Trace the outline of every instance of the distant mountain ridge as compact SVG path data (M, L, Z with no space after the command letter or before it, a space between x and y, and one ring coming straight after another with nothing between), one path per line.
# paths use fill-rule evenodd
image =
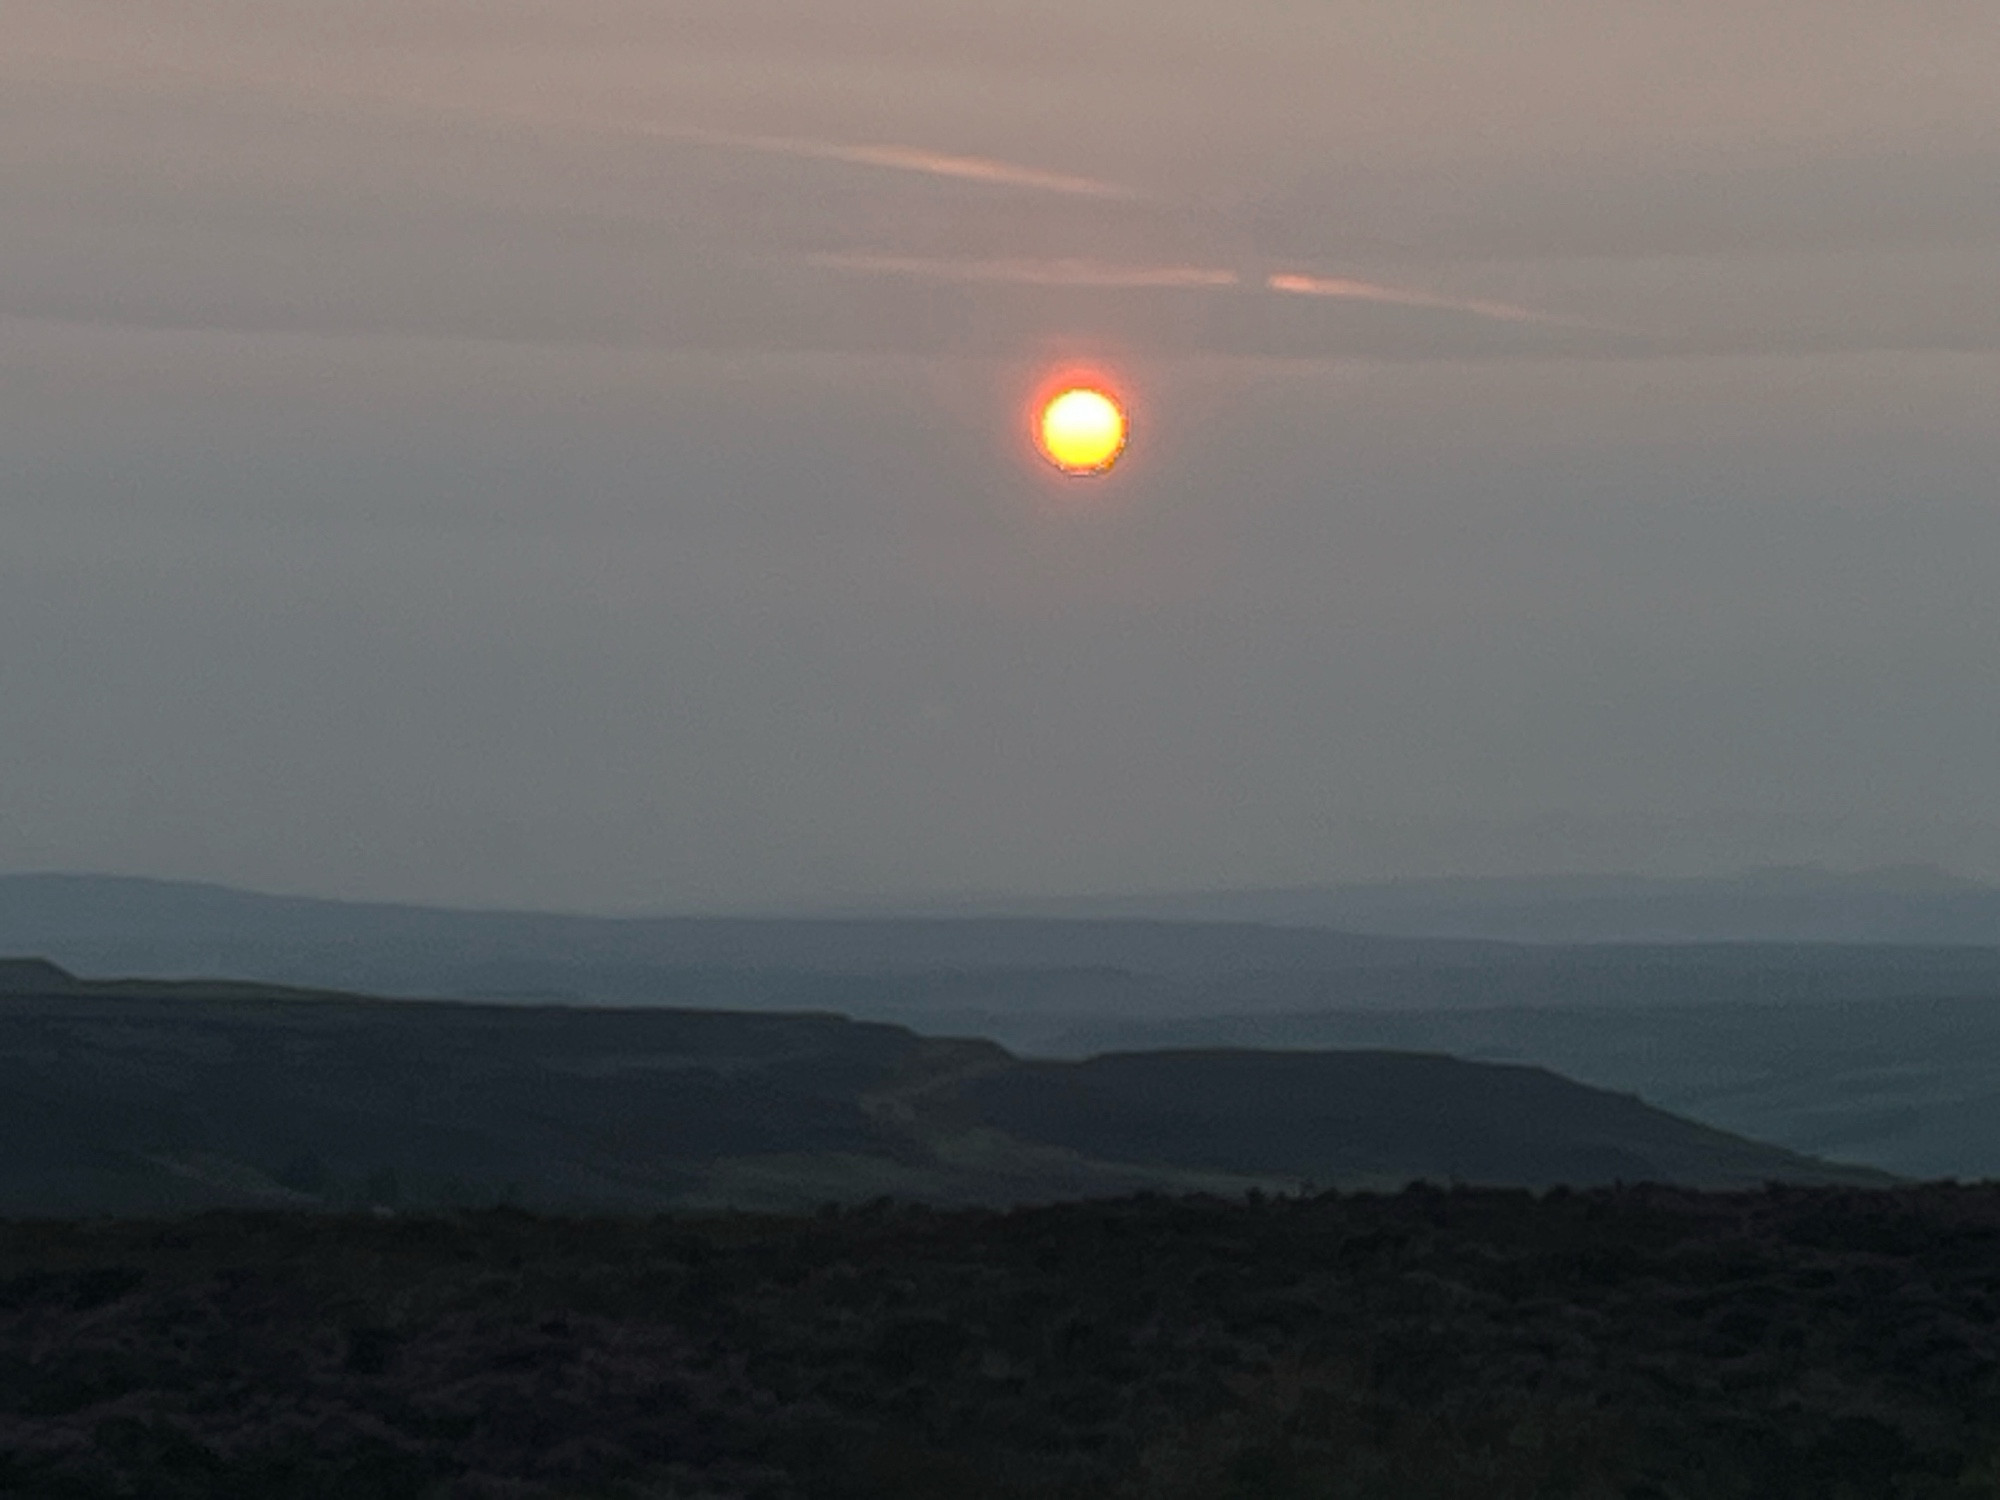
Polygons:
M2000 944L2000 888L1927 866L1890 866L1853 872L1781 867L1721 877L1576 876L1453 877L1312 886L967 902L956 908L969 913L1034 915L1060 911L1080 918L1258 922L1276 925L1337 928L1390 936L1548 944L1607 943L1825 943L1982 946Z
M82 972L107 972L120 954L166 956L170 962L134 965L134 972L240 976L242 956L257 951L349 960L359 969L419 951L467 966L586 954L597 964L717 970L843 973L923 973L940 969L1111 968L1193 975L1246 971L1301 971L1406 960L1419 951L1451 958L1489 956L1497 944L1429 944L1252 922L1043 916L813 917L624 917L448 908L268 895L212 885L89 875L0 875L0 950L42 952Z
M1298 1013L1317 1009L1432 1009L1758 1002L1781 1004L2000 992L2000 947L1900 947L1821 944L1534 945L1485 939L1368 935L1305 925L1138 916L959 915L793 918L622 918L441 909L260 895L214 887L100 876L0 876L0 950L42 954L80 974L192 977L388 995L728 1009L825 1010L941 1031L988 1035L1029 1050L1086 1018Z
M0 996L0 1215L159 1212L210 1206L438 1206L506 1201L559 1209L794 1208L887 1195L945 1203L1020 1203L1155 1190L1237 1193L1302 1185L1391 1186L1419 1178L1532 1186L1648 1180L1713 1187L1790 1182L1880 1184L1891 1178L1755 1143L1538 1069L1408 1053L1194 1053L1113 1055L1078 1064L1024 1062L990 1041L938 1039L833 1015L479 1005L260 992L246 985L89 983L46 969L47 982Z

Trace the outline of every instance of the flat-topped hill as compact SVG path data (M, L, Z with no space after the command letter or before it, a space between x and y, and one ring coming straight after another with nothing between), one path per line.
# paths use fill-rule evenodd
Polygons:
M0 995L44 995L70 993L76 990L82 982L54 963L38 958L0 958Z
M1211 1050L1109 1055L1074 1064L1026 1063L984 1075L966 1086L984 1119L1026 1140L1059 1140L1088 1154L1123 1159L1159 1158L1212 1169L1277 1171L1328 1182L1410 1178L1533 1185L1655 1180L1738 1186L1792 1175L1805 1159L1774 1164L1769 1148L1652 1108L1634 1096L1585 1087L1543 1068L1467 1061L1438 1054L1385 1051L1288 1052Z
M1214 1052L1108 1057L1080 1064L1023 1061L990 1041L929 1039L905 1028L826 1014L468 1005L306 995L241 985L88 983L52 972L49 984L0 996L0 1214L162 1211L214 1205L331 1206L517 1203L568 1208L796 1207L890 1196L944 1203L1008 1204L1153 1189L1219 1191L1452 1180L1523 1185L1649 1180L1715 1186L1888 1180L1741 1139L1541 1070L1411 1054Z

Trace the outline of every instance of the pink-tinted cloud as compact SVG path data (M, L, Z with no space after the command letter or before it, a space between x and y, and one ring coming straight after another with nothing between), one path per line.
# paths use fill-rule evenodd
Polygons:
M1389 305L1459 311L1507 322L1559 321L1550 316L1511 304L1480 300L1454 298L1418 290L1392 287L1351 278L1282 273L1266 277L1266 288L1277 293L1359 301Z
M1141 196L1132 188L1084 176L1055 172L997 159L940 152L926 148L894 143L846 143L806 138L778 137L697 130L662 129L658 133L714 146L814 160L837 162L988 184L999 187L1092 198L1129 199Z

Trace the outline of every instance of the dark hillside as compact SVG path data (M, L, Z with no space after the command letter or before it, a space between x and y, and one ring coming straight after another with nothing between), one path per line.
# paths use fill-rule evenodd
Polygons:
M22 958L18 959L0 959L0 995L48 995L69 993L78 989L81 983L71 974L45 959Z
M1810 1006L1716 1004L1638 1009L1538 1008L1397 1012L1322 1011L1283 1016L1222 1015L1163 1023L1081 1024L1057 1055L1194 1048L1381 1049L1442 1053L1477 1061L1533 1064L1594 1087L1637 1094L1651 1103L1741 1135L1814 1155L1829 1154L1918 1180L1956 1177L1969 1180L2000 1175L2000 996L1984 994Z
M1472 1063L1434 1054L1383 1052L1188 1052L1104 1056L1078 1064L1032 1064L982 1076L967 1086L985 1118L1026 1140L1058 1140L1094 1156L1133 1161L1169 1160L1223 1170L1277 1170L1324 1182L1406 1177L1413 1159L1438 1179L1532 1185L1626 1181L1680 1181L1712 1186L1755 1185L1771 1174L1770 1149L1651 1109L1635 1097L1587 1088L1540 1068Z
M872 1151L882 1142L860 1101L922 1046L902 1030L826 1017L436 1005L351 999L205 998L199 985L146 995L127 984L117 994L0 1001L0 1132L12 1148L0 1162L0 1205L10 1212L111 1212L229 1204L443 1201L662 1206L694 1187L705 1165L739 1156Z
M943 1203L1018 1203L1156 1189L1221 1191L1470 1176L1503 1183L1596 1182L1643 1177L1694 1183L1886 1180L1721 1134L1620 1098L1528 1070L1381 1054L1232 1054L1063 1066L1025 1063L988 1041L927 1039L905 1028L821 1014L473 1005L254 992L247 986L122 982L0 998L0 1213L49 1214L152 1212L208 1206L475 1206L506 1202L550 1208L797 1207L887 1195Z

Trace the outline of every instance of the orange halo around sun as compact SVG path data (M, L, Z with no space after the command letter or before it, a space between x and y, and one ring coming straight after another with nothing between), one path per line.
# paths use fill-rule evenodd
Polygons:
M1111 469L1125 449L1129 423L1124 408L1112 394L1094 385L1068 385L1047 400L1040 410L1037 426L1037 441L1044 456L1063 473L1075 476L1099 475Z

